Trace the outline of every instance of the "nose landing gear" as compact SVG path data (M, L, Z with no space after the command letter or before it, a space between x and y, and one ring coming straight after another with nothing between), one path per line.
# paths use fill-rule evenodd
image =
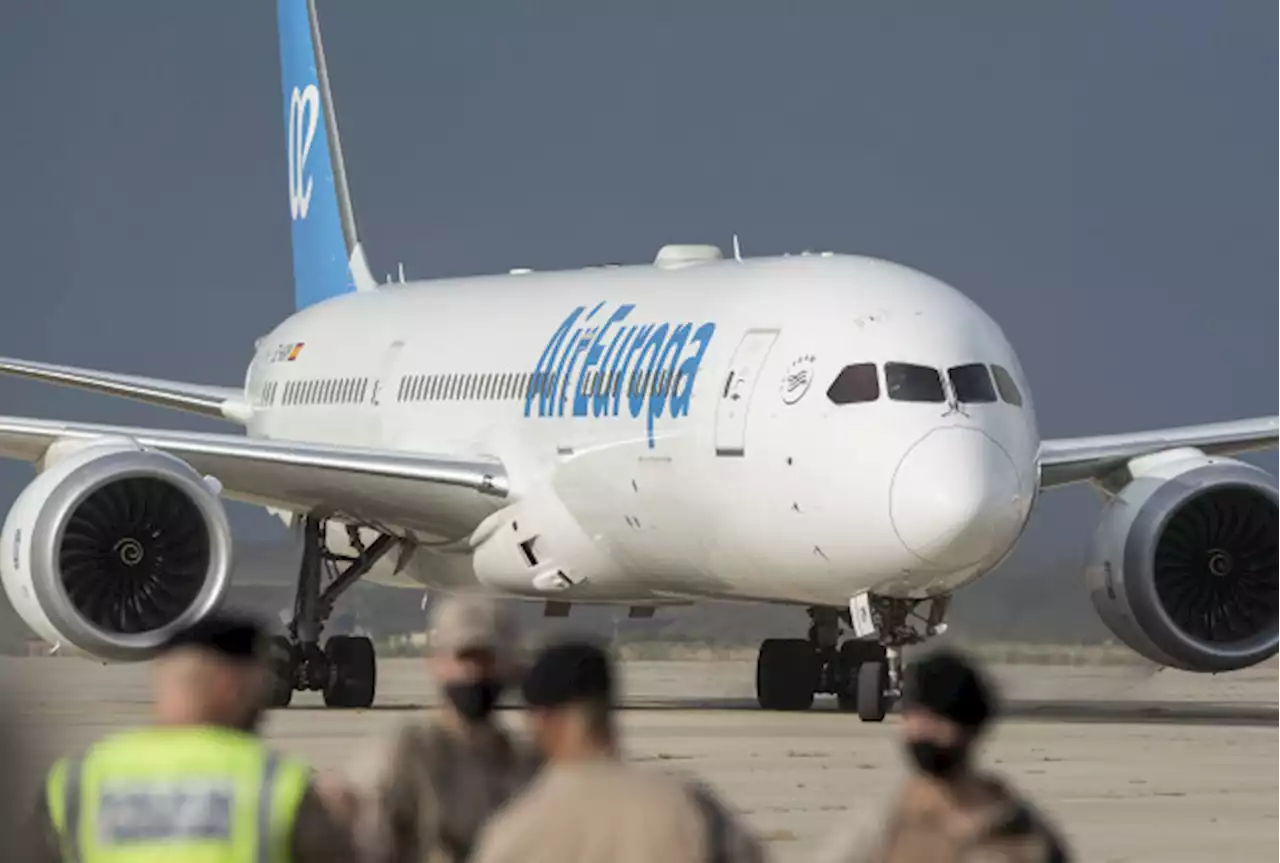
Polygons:
M757 697L761 708L775 710L806 710L812 705L815 693L835 693L840 710L855 711L863 721L880 722L901 694L902 647L923 641L946 630L942 621L949 603L949 595L920 600L901 599L862 594L852 600L848 610L814 606L809 609L811 624L808 639L769 639L762 644L757 662ZM852 630L852 636L840 643L841 623Z

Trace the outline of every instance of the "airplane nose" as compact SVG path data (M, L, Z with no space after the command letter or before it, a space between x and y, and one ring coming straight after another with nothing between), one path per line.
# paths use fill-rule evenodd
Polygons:
M1004 551L1017 535L1021 508L1021 490L1016 467L1004 449L982 431L968 428L947 428L931 431L908 450L895 471L890 493L891 519L900 540L907 549L928 563L958 567L972 564Z

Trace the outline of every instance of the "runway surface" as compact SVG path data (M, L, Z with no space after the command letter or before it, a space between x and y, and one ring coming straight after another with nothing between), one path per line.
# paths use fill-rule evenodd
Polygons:
M1278 827L1277 668L1273 661L1250 671L1215 677L1134 668L1000 667L993 670L1006 692L1009 716L985 748L986 763L1024 788L1059 825L1083 861L1133 861L1276 860ZM768 841L776 861L806 861L830 831L867 804L887 793L901 776L894 717L881 724L863 724L823 700L804 715L758 711L751 696L755 667L749 662L629 662L623 670L627 709L623 719L628 756L657 769L693 773L711 782ZM0 687L16 700L23 749L36 766L113 730L146 721L149 703L147 666L102 666L79 659L0 659ZM359 740L408 719L432 701L418 660L387 660L380 665L379 705L370 711L328 711L315 694L299 694L292 708L271 714L266 731L273 742L323 768L341 768L356 756ZM518 710L506 716L518 728Z

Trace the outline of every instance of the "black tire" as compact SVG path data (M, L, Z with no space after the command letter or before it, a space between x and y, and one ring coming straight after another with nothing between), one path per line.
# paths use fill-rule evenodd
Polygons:
M273 708L284 708L289 706L294 692L294 680L295 664L293 647L285 636L272 636L268 646L268 661L270 677L268 683L268 707Z
M887 691L888 687L888 668L885 662L865 662L859 668L857 674L857 710L860 720L868 722L880 722L885 718L889 702Z
M327 641L324 650L329 663L328 682L322 691L326 706L348 708L367 708L372 705L376 688L376 656L372 641L366 637L334 636Z
M837 701L840 710L852 712L857 710L858 698L857 680L860 667L866 662L879 662L885 659L885 648L879 642L850 639L841 644L836 660L837 666L835 677Z
M821 665L814 647L805 639L768 639L762 643L758 657L756 684L758 702L761 708L768 710L800 711L809 709L812 705L821 669Z

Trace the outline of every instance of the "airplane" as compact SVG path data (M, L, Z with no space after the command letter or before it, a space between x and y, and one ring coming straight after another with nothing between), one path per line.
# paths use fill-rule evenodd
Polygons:
M641 618L664 606L734 600L802 606L812 622L804 637L764 640L757 659L756 698L765 710L806 710L822 692L865 721L880 721L899 697L903 649L943 631L950 596L999 564L1013 550L1043 490L1091 482L1106 498L1084 577L1105 625L1138 654L1164 666L1214 674L1256 665L1277 652L1277 482L1271 474L1232 456L1277 444L1277 416L1096 437L1040 439L1029 382L1000 326L956 288L910 267L876 258L828 253L749 257L701 244L667 244L650 263L417 281L374 279L357 233L314 0L278 0L278 15L296 312L257 341L242 386L210 386L14 359L0 359L0 371L225 420L238 431L203 433L0 416L0 455L33 463L38 474L16 499L0 532L0 568L6 593L27 625L61 651L112 661L144 661L170 633L216 609L228 591L233 550L223 499L264 506L298 531L303 541L292 619L272 644L272 705L287 706L296 690L320 691L331 707L368 707L376 692L375 650L368 638L323 634L338 596L362 579L447 593L471 591L542 602L550 616L584 603L624 605Z

